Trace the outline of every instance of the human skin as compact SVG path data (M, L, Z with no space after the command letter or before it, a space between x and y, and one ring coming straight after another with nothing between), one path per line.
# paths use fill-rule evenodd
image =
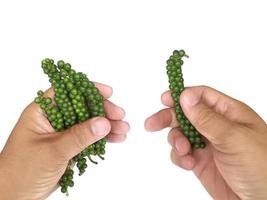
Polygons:
M145 126L148 131L158 131L167 127L171 128L168 137L168 142L172 146L171 155L171 159L174 164L180 167L188 170L192 170L210 195L216 200L267 200L267 126L263 119L249 107L243 103L209 87L203 86L188 88L182 92L180 99L180 103L183 110L188 119L205 138L206 145L205 149L192 150L190 144L183 134L176 119L173 107L174 103L172 99L170 90L162 94L162 103L168 107L154 114L146 120Z
M123 109L119 107L107 100L112 94L112 88L104 84L96 83L96 85L105 99L104 104L107 118L100 117L94 118L74 126L62 133L56 132L54 130L37 104L32 103L23 111L5 146L0 155L0 200L40 200L45 199L54 191L58 188L58 181L65 171L68 161L89 145L106 136L109 142L123 142L126 138L126 134L129 129L129 124L122 120L125 114ZM49 89L44 96L48 96L53 97L53 90Z

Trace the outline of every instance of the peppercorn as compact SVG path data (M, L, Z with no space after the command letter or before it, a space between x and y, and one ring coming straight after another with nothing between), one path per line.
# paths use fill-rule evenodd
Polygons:
M37 92L37 96L34 101L35 103L39 104L51 125L55 130L62 132L68 128L78 123L80 123L90 118L100 116L105 116L104 104L104 100L100 92L96 87L93 82L90 81L84 73L74 71L70 64L60 60L55 65L54 60L47 58L41 61L41 66L44 72L48 77L55 94L53 99L49 97L44 97L44 92L40 90ZM106 139L104 138L89 146L80 153L70 160L66 169L59 182L62 193L68 193L68 187L73 187L74 183L73 178L74 172L71 168L72 164L76 162L76 166L79 171L79 175L83 174L88 166L87 163L87 157L92 163L97 164L97 162L92 159L92 156L97 156L103 160L104 159Z
M180 105L179 99L181 94L185 88L184 87L184 81L182 72L183 58L184 57L188 57L185 52L184 50L174 50L173 53L167 61L167 66L166 66L168 78L169 80L169 88L171 91L171 95L174 102L174 108L176 115L177 121L179 122L180 126L183 131L184 135L186 136L192 147L196 149L201 148L205 148L205 144L200 134L196 129L189 121L183 112Z

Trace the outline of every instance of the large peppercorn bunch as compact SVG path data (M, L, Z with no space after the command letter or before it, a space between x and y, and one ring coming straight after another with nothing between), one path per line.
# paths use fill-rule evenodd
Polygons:
M60 60L55 64L53 60L47 58L42 61L42 66L44 73L48 75L51 84L55 94L54 99L48 97L44 97L42 91L38 91L35 99L35 103L39 104L53 128L57 131L62 131L76 124L84 121L90 118L100 116L105 116L103 98L99 91L95 86L94 83L89 80L85 74L73 70L70 64ZM82 175L85 171L87 167L87 158L96 165L97 163L92 158L92 156L97 156L103 160L104 159L106 139L104 138L89 146L77 155L71 160L69 162L64 174L60 179L59 184L63 193L68 193L68 187L73 187L74 183L73 178L74 172L71 167L75 164L79 171L79 175Z
M174 105L176 116L177 119L183 131L183 133L188 139L192 147L197 149L198 148L204 148L205 144L202 139L200 134L195 128L189 121L186 117L181 108L179 101L180 95L184 89L184 81L182 71L183 60L181 59L184 57L189 57L185 54L185 50L175 50L168 60L167 61L167 72L169 80L169 89L170 87L172 97L174 101Z

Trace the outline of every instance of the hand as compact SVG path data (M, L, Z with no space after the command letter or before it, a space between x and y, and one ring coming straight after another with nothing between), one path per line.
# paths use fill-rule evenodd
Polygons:
M206 149L192 150L190 144L182 133L178 123L177 123L173 107L174 104L169 91L165 92L162 96L162 103L169 107L158 112L146 120L145 125L146 129L150 131L158 131L167 127L172 127L168 137L168 141L172 147L171 158L174 164L188 170L193 170L195 174L212 197L217 200L235 200L239 199L246 200L267 200L267 125L253 110L246 105L226 95L208 87L193 87L185 90L180 97L180 103L185 114L198 131L206 138Z
M57 183L65 171L68 161L89 145L106 136L109 142L120 142L124 140L129 129L128 123L122 120L125 114L123 109L115 105L106 99L112 95L112 87L97 83L96 85L105 99L104 104L107 116L107 118L100 117L91 119L76 125L67 130L62 133L56 133L37 104L33 103L28 106L23 112L19 120L11 134L3 150L0 155L0 195L2 200L19 200L44 199L48 196L58 187ZM51 89L44 94L53 98L53 90Z

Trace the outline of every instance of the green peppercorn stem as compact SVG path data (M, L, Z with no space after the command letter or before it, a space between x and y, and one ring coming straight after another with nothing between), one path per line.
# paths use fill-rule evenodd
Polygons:
M190 122L185 115L182 110L179 101L180 95L184 89L184 81L182 71L183 60L181 59L184 57L188 57L185 52L184 50L174 50L173 53L167 61L167 73L169 81L169 88L171 91L171 95L173 99L174 103L174 107L176 115L177 120L179 123L184 135L188 138L188 140L193 148L197 149L200 148L205 148L205 144L202 137L198 131L196 129Z
M62 131L76 124L84 121L90 118L100 116L105 116L104 104L104 100L98 89L87 77L84 73L74 71L70 64L60 60L56 65L52 59L47 58L42 61L41 65L44 72L48 77L55 94L54 98L44 97L44 92L40 90L37 92L37 96L34 101L40 105L52 127L57 131ZM64 173L59 182L61 188L61 192L68 194L68 187L73 187L74 183L73 178L74 172L71 166L76 163L76 166L79 171L79 175L83 174L88 166L87 163L87 159L96 165L98 163L92 159L92 156L97 156L104 161L103 155L105 154L106 137L89 146L69 161L68 165Z

